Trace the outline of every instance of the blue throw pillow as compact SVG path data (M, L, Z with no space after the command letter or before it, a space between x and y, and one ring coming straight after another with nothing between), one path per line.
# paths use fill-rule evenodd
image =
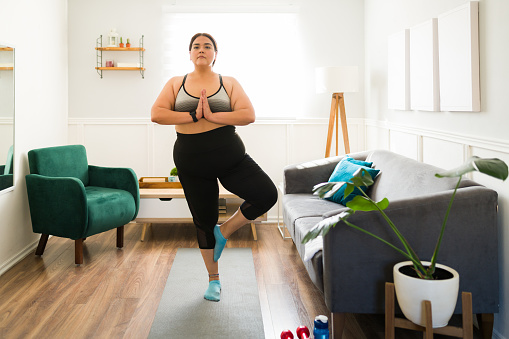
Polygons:
M354 159L350 157L346 157L340 161L329 178L329 182L344 182L352 178L355 172L360 168L364 168L370 174L373 179L377 176L380 171L375 169L371 168L373 162L367 162ZM345 199L344 194L347 185L342 186L333 196L326 199L346 206L346 203L352 200L356 195L360 195L361 193L359 189L355 188L353 192ZM364 192L367 188L365 187L361 187Z

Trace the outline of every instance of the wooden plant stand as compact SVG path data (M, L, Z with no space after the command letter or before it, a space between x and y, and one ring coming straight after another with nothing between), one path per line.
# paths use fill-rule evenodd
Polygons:
M424 301L425 305L425 311L426 325L425 327L417 325L407 319L401 318L395 318L395 297L394 284L392 283L386 282L385 291L385 339L395 339L395 328L399 328L422 331L424 339L432 339L434 333L444 335L452 336L467 339L473 339L473 324L472 301L472 296L470 292L462 292L462 327L448 326L437 328L432 328L432 310L430 301Z

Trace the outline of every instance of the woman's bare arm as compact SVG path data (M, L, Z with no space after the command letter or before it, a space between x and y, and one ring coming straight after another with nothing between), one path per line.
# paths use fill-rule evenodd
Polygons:
M174 111L176 94L175 85L182 83L183 77L172 77L166 84L153 105L151 111L151 121L163 125L176 125L193 123L193 120L189 112L180 112ZM202 110L197 110L196 115L198 119L202 119Z

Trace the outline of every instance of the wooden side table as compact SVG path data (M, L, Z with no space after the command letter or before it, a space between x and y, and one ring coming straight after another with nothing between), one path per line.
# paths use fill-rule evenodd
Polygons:
M140 188L140 199L185 199L185 195L182 188ZM154 223L182 223L193 222L192 218L136 218L135 223L142 223L143 227L141 237L141 241L144 241L147 227ZM227 209L226 214L220 214L219 217L218 222L222 223L229 219L238 208L239 204L229 204L227 199ZM219 198L230 199L238 199L239 197L228 191L220 185L219 188ZM255 224L267 220L267 214L265 214L252 221L251 226L254 240L257 240L257 236Z
M385 339L395 339L395 328L399 328L422 331L424 339L432 339L434 333L468 339L473 339L473 325L472 302L472 295L468 292L462 292L462 327L448 326L437 328L432 328L432 310L430 301L424 301L425 305L425 310L426 326L424 327L415 324L407 319L401 318L395 318L395 297L394 284L386 281L385 292Z

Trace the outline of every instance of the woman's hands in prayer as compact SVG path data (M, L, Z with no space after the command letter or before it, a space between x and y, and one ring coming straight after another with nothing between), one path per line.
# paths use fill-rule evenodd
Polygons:
M201 95L199 103L197 109L197 118L199 119L202 117L206 119L207 120L211 121L212 115L211 109L210 109L205 89L203 89L201 93Z
M203 105L204 107L203 100L203 92L206 90L202 90L202 94L199 101L196 111L196 117L198 120L202 118L204 116L203 113ZM207 104L208 106L208 103Z

